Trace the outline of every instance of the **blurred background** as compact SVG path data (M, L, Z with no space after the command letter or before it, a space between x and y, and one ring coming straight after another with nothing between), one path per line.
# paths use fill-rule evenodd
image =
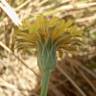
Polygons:
M25 19L30 21L34 20L36 16L43 13L46 16L56 16L65 20L70 19L74 20L75 23L83 30L85 38L84 39L84 44L76 51L73 54L67 51L62 50L61 49L59 54L57 51L57 64L56 68L53 73L50 81L49 84L48 96L96 96L96 0L7 0L10 5L11 5L22 20ZM39 96L40 90L40 83L41 75L37 65L37 62L36 49L27 50L26 48L19 51L17 50L14 35L15 26L11 21L10 19L1 8L0 11L0 96Z

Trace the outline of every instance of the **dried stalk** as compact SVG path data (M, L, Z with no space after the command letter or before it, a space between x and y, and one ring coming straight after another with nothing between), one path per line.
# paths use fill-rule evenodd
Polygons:
M5 45L0 41L0 46L3 48L9 53L16 57L16 59L18 59L21 63L22 64L31 71L32 71L37 77L38 75L33 69L28 66L29 65L25 63L19 56L15 55L15 53L14 53Z
M57 65L57 69L68 79L71 83L78 91L82 96L87 96L80 88L75 82L75 80L74 82L70 76L68 76L68 75L61 67Z

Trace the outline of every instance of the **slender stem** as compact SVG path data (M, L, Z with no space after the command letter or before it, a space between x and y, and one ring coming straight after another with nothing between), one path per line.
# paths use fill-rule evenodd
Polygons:
M41 91L40 96L47 96L48 86L48 84L51 72L50 71L46 71L46 73L45 71L41 82Z

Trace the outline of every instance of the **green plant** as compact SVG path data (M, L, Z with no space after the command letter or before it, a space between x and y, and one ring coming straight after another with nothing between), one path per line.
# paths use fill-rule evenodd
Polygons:
M66 21L62 19L55 17L48 18L41 15L39 15L33 22L29 22L28 20L23 21L23 27L21 29L17 29L16 32L16 36L18 43L18 48L34 48L34 46L37 50L37 59L38 65L40 69L42 75L41 86L41 92L40 96L47 96L48 84L49 79L51 74L55 67L56 63L56 51L60 49L63 49L72 52L77 49L78 49L78 47L81 43L80 39L82 36L82 32L78 26L70 19Z

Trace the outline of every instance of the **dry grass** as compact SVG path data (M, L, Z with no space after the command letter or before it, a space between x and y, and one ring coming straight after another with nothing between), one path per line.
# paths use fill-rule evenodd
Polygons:
M1 17L0 18L0 55L1 53L0 62L0 96L38 96L40 88L40 83L39 85L40 79L40 75L38 67L36 62L36 54L35 56L31 55L22 55L19 53L17 53L17 50L13 48L14 44L14 37L13 39L14 33L14 27L12 23L10 21L8 17L0 10ZM89 64L88 62L93 60L93 58L96 58L95 51L96 48L93 41L89 39L85 40L87 43L88 41L86 50L88 51L78 52L74 55L71 58L70 54L64 55L65 56L62 60L58 61L58 63L56 67L56 71L55 69L51 78L51 82L49 84L49 96L95 96L96 92L96 73L94 72L95 68L89 69L91 68L85 67ZM81 7L79 6L80 2L73 0L74 1L75 2L71 2L72 0L65 0L67 1L61 0L56 0L57 2L50 0L9 0L10 4L14 7L16 11L22 19L27 18L29 19L27 20L33 20L38 14L42 13L47 16L53 15L58 16L61 18L65 18L65 17L69 16L68 18L72 17L82 28L89 28L90 26L89 32L93 32L95 28L96 24L95 26L94 20L96 19L95 11L96 13L96 2L92 1L86 1L89 3L84 3L85 5L82 4ZM76 3L78 5L73 5ZM95 46L90 46L93 44ZM92 42L91 43L91 44L88 43Z

